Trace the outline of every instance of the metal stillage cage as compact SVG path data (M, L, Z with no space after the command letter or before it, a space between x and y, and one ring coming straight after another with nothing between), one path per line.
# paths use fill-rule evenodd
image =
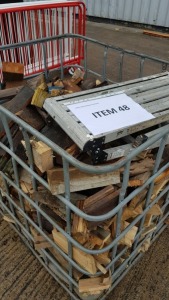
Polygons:
M0 211L3 216L7 215L11 225L41 263L68 293L72 299L104 299L123 278L165 228L167 225L169 213L169 164L167 147L169 130L168 121L168 110L164 107L156 108L154 120L158 120L146 130L145 126L141 127L143 135L148 137L139 144L127 143L123 147L111 145L116 156L110 156L110 162L103 161L99 164L86 163L74 157L42 133L32 127L4 107L5 98L0 108L0 115L3 131L0 143ZM48 42L56 39L61 48L64 39L71 38L84 41L84 60L80 65L72 63L72 67L81 69L88 75L108 81L111 85L60 97L58 102L69 100L77 101L90 97L123 91L142 101L146 98L148 102L164 99L160 102L167 103L168 70L168 62L101 43L86 37L77 35L65 35L1 47L2 51L33 45L41 47ZM53 189L51 191L51 182L48 176L36 168L32 140L44 143L58 160L62 166L62 174L54 177ZM98 70L98 65L94 65L89 55L93 45L103 54L102 69L102 75ZM99 200L101 191L102 196L97 204L104 209L99 213L91 213L90 204L87 211L76 204L80 201L87 201L92 205L91 199ZM13 129L13 124L21 136L23 150L19 153ZM44 207L48 202L49 197L54 211L60 211L59 215L64 222L63 228L61 220ZM126 64L131 63L132 59L138 61L137 76L133 75ZM57 70L63 80L67 66L61 54L60 66ZM148 167L147 158L151 166L145 181L139 175L140 170L143 166L138 163L144 162L144 176ZM31 183L31 189L26 189L21 182L21 172L24 177L28 176ZM73 166L78 175L75 189L71 171ZM43 200L38 196L42 190L49 196ZM85 182L81 180L85 175L89 192L85 193ZM110 208L104 212L105 201L109 201ZM82 230L78 230L76 224L83 223ZM45 72L47 81L50 75L46 68ZM26 155L26 161L20 153L25 151ZM133 170L133 164L138 166L135 170L139 168L139 172ZM116 201L112 205L114 192ZM76 227L76 234L71 230ZM136 127L135 133L140 132ZM133 179L136 183L132 185Z

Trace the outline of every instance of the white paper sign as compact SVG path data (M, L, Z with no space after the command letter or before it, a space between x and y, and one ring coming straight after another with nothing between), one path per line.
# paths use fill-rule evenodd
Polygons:
M81 102L71 104L67 106L71 111L85 126L93 135L97 135L110 132L115 131L119 129L137 124L154 118L152 114L148 112L138 104L131 99L130 97L123 93L117 95Z

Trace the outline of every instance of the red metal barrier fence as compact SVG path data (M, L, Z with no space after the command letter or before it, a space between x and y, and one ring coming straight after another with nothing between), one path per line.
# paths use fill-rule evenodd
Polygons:
M84 3L80 1L46 1L42 2L35 2L12 4L5 4L0 6L0 45L4 45L18 43L31 40L36 40L41 38L48 37L70 33L85 35L85 31L86 9ZM83 41L78 41L72 38L68 38L63 40L62 48L59 47L58 41L53 41L47 42L45 46L46 58L46 65L49 70L59 66L61 53L62 52L63 63L69 64L80 63L80 61L83 57ZM18 62L23 63L25 67L24 72L25 77L44 71L43 48L39 45L32 45L16 49L1 51L0 55L1 65L3 61L10 62Z

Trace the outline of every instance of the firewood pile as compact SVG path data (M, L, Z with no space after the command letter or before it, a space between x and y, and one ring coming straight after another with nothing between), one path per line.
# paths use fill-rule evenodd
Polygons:
M90 157L87 153L83 153L71 139L50 117L42 108L44 100L48 97L63 95L105 84L95 80L84 80L82 72L77 70L72 77L64 80L55 77L50 83L46 83L42 75L30 80L21 88L13 90L14 95L7 89L2 91L3 97L9 93L11 100L3 105L14 114L47 137L68 153L82 162L92 164ZM37 189L34 191L31 174L25 169L18 165L20 188L24 194L30 197L31 201L38 203L39 207L63 230L67 231L66 207L57 196L64 194L65 189L62 158L47 145L33 136L29 136L34 162L34 168L37 174L48 182L50 190L46 189L41 183L37 182ZM124 168L105 174L89 174L69 166L71 202L86 214L96 216L107 213L117 206L122 185ZM78 292L87 295L96 295L111 287L112 279L108 265L110 264L112 257L112 249L101 254L88 254L73 245L72 252L72 257L76 264L90 274L89 277L73 267L73 277L78 283ZM109 245L116 238L117 215L105 221L95 222L87 221L71 211L71 237L87 249L99 250ZM145 183L150 177L153 171L158 148L146 150L133 159L131 163L128 185L126 196ZM130 225L133 220L143 212L148 191L148 187L139 193L122 209L121 222L121 232ZM155 231L160 217L165 213L162 207L165 202L164 195L150 208L146 215L140 241L144 239L149 233ZM45 248L52 255L65 271L69 272L69 265L67 261L34 227L30 224L30 230L33 237L35 250L40 251ZM29 166L25 142L19 126L9 120L9 124L13 141L13 152ZM55 228L46 218L41 215L42 228L44 232L64 253L68 255L68 241L64 235ZM121 251L126 246L128 250L116 263L116 267L122 264L126 258L130 255L135 238L139 229L139 222L128 231L118 243L117 252ZM169 183L169 168L155 178L151 198L151 203ZM4 150L0 148L0 170L12 180L14 180L14 172L11 158ZM25 210L29 217L38 225L36 209L25 197L24 202ZM20 208L17 190L13 186L9 186L9 192L13 202ZM151 243L150 237L141 244L138 253L147 251ZM0 187L4 202L8 207L9 204L5 197L6 189L1 175L0 180ZM7 136L1 123L0 125L0 137L4 145L8 146ZM162 167L169 159L169 148L166 146L161 163ZM4 219L9 222L15 223L11 216L4 213ZM24 224L23 215L16 209L16 214L19 220ZM120 158L109 162L112 165L124 158ZM99 271L102 275L95 277L94 275Z

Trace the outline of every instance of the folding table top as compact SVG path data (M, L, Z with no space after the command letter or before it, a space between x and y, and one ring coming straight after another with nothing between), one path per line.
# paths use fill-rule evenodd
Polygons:
M96 149L101 145L109 142L129 135L133 133L140 132L141 130L150 128L155 125L169 121L169 73L167 72L121 83L119 83L96 89L65 96L50 98L46 99L43 107L49 114L62 128L83 151L91 151L92 148ZM97 101L101 105L105 104L105 109L91 111L93 120L97 119L95 130L91 131L93 124L90 119L88 119L86 108L95 105ZM116 120L113 123L113 119L109 119L110 114L112 118L116 115L120 116L121 120L119 123L121 126L117 127ZM111 109L106 106L110 101L118 101L119 105L118 108L112 105ZM80 116L75 113L75 109L85 108L83 116L83 109ZM101 132L104 130L106 121L109 128L106 132ZM143 121L140 122L140 112L143 113ZM124 119L126 119L126 124L130 124L127 126L123 126ZM139 111L140 108L145 110L143 111ZM85 122L81 121L86 118Z

